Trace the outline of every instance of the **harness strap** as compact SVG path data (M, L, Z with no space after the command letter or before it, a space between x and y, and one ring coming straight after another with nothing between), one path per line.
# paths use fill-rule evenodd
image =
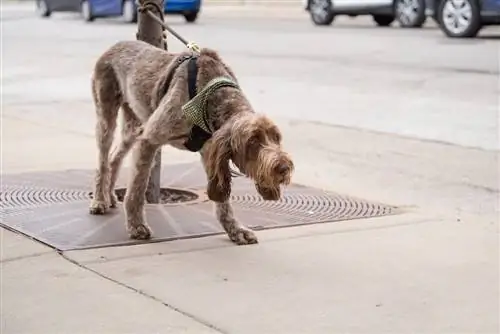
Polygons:
M212 134L206 131L199 126L194 124L190 132L189 137L184 144L187 149L192 152L196 152L200 151L206 142L211 138ZM195 57L192 57L188 64L188 86L189 96L190 100L194 98L197 92L196 87L198 72L198 68ZM208 130L209 128L206 115L202 115L203 122Z
M188 64L188 86L190 100L196 96L196 84L198 72L198 66L197 68L196 58L192 57L191 57Z
M193 57L189 55L185 55L183 56L178 58L176 62L176 63L168 74L164 82L160 87L157 94L157 98L158 104L167 93L176 71L185 61L192 58Z

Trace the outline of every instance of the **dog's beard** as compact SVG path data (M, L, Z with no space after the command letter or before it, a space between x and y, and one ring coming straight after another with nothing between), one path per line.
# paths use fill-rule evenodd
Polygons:
M281 190L280 185L270 187L264 186L258 183L255 183L256 188L259 194L261 195L264 200L272 201L276 201L280 199L281 197Z
M274 152L266 150L262 150L259 155L258 163L255 169L255 177L254 179L256 188L258 192L264 200L279 200L281 196L281 185L285 181L282 175L278 175L275 171L277 166L280 162L278 155Z
M243 156L239 159L232 160L231 173L233 177L238 176L245 176L254 180L256 189L264 200L279 200L281 196L281 185L289 185L291 178L291 172L293 169L293 164L287 156L279 153L275 150L271 148L262 148L258 154L257 159L248 161L245 161ZM285 164L289 167L289 171L284 174L279 174L277 167L281 164Z

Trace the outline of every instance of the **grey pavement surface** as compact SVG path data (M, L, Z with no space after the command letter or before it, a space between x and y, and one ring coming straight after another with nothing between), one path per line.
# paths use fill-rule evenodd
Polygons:
M488 149L498 149L499 50L500 27L485 28L481 38L469 41L447 40L430 22L427 28L414 30L376 28L369 18L341 18L331 27L323 29L312 26L306 13L295 12L290 19L248 18L243 21L235 15L220 19L214 9L207 9L208 13L195 25L186 25L179 17L171 17L171 23L185 36L196 41L201 45L216 48L236 69L257 109L275 116L367 129ZM13 13L6 11L3 24L4 43L3 58L3 101L6 105L89 99L88 80L93 63L100 53L113 42L134 37L134 27L115 20L99 20L92 24L85 24L74 15L60 14L49 20L34 19L31 12ZM170 44L173 51L182 49L182 45L172 38ZM23 38L23 43L13 41ZM284 100L287 107L281 108Z
M369 18L341 19L329 28L312 27L306 14L293 8L287 10L206 8L198 24L188 25L174 17L168 19L179 32L202 45L217 48L235 70L256 109L268 113L277 121L298 168L293 181L359 197L407 207L408 213L396 216L259 232L260 244L247 247L234 246L223 236L145 245L58 253L27 238L2 229L1 238L1 333L446 333L499 333L499 124L499 28L486 28L478 39L464 41L448 40L430 22L423 29L375 28ZM135 37L135 27L114 19L85 24L75 14L59 14L48 20L35 18L30 3L2 2L2 174L94 167L96 154L93 132L94 120L88 81L94 61L112 42ZM164 148L164 164L198 160L195 155ZM177 41L169 39L172 51L183 49Z

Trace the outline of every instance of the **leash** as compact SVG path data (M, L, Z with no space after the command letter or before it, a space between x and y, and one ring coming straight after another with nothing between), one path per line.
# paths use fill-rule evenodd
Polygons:
M164 22L163 15L163 10L157 3L150 1L146 1L144 5L140 5L137 1L136 3L138 7L138 12L145 12L149 17L162 26L162 28L170 33L175 37L189 49L196 53L200 53L200 49L198 45L194 42L190 42L185 39L177 33L177 32ZM150 8L153 8L160 13L161 13L161 17L159 17L152 12Z

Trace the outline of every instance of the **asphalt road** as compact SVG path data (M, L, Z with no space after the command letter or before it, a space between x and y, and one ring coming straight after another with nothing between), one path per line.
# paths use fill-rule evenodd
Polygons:
M188 25L179 17L168 17L174 28L188 39L193 39L201 45L217 49L234 69L257 110L277 116L371 130L486 149L498 149L499 73L499 50L500 28L486 28L476 40L448 40L431 22L422 29L378 28L367 18L340 18L330 28L313 27L306 13L291 10L290 15L254 12L243 14L237 11L228 12L207 7L197 24ZM87 25L76 14L58 14L46 20L36 17L31 3L2 2L2 94L3 112L9 114L9 106L23 104L57 103L63 101L90 101L89 80L93 64L101 52L118 40L135 39L135 25L125 24L116 19L99 20ZM170 36L169 42L171 51L180 51L183 46ZM46 117L34 108L30 117Z

